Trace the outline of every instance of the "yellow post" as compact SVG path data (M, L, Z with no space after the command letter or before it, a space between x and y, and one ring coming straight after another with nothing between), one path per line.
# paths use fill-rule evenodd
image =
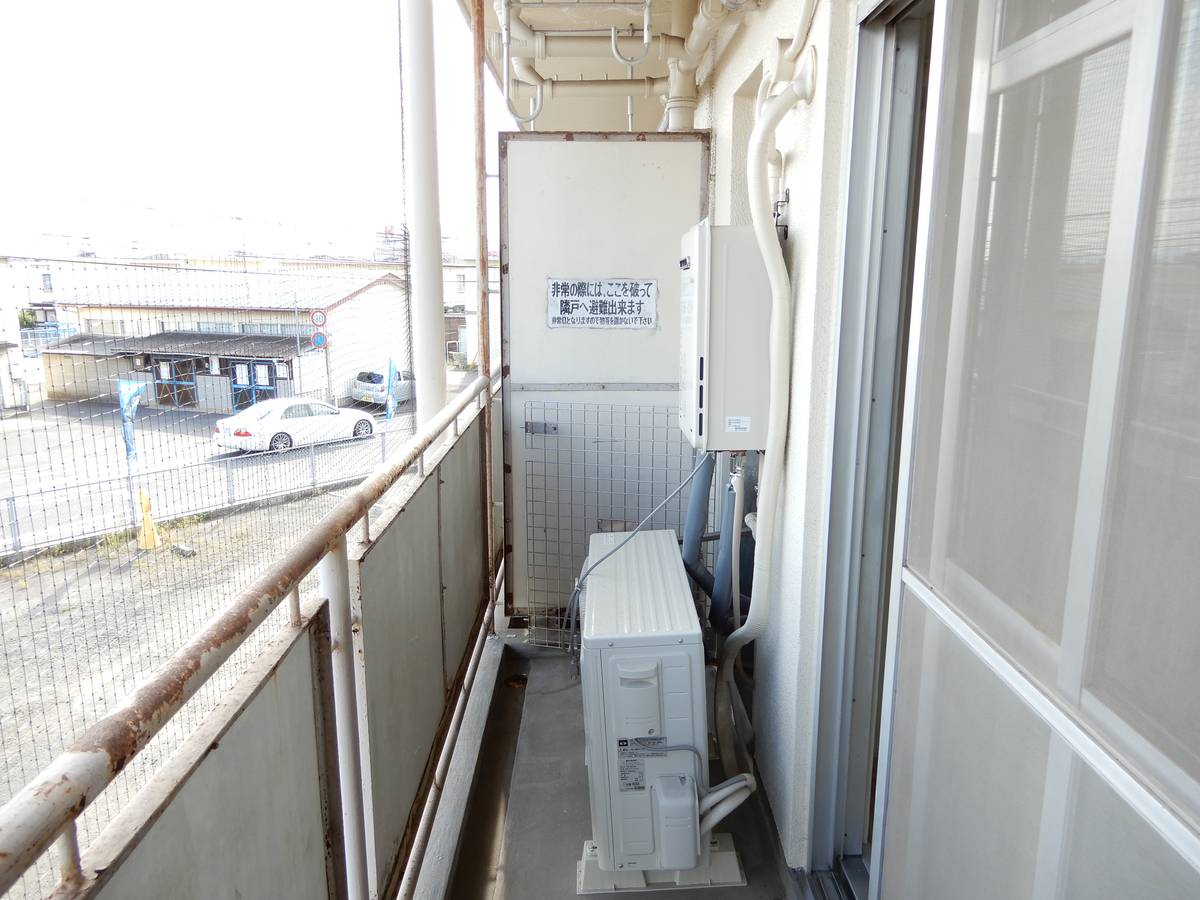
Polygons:
M161 543L157 528L151 514L151 498L145 490L139 490L138 496L142 512L140 528L138 534L138 548L142 550L150 550L157 549Z

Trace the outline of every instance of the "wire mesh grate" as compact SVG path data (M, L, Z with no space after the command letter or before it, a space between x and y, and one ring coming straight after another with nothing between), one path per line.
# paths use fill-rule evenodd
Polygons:
M566 603L586 556L589 537L594 533L629 531L691 473L698 457L677 426L676 407L527 401L524 407L526 584L525 611L530 616L532 644L561 647ZM690 484L653 517L646 528L675 530L681 537L691 488ZM710 527L715 515L710 506Z

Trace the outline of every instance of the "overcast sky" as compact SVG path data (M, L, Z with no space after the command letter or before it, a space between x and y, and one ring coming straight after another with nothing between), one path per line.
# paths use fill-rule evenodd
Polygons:
M0 118L0 253L33 254L91 249L98 253L221 252L243 247L253 252L371 252L374 231L403 222L397 0L342 0L339 4L309 0L212 0L204 5L112 0L106 3L62 1L7 4L0 36L0 82L6 86ZM435 0L440 172L444 234L470 242L474 232L471 38L456 2ZM512 125L489 75L489 152L494 157L495 131Z

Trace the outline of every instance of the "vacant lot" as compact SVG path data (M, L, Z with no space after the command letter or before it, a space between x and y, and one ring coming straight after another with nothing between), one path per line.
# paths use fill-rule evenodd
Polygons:
M0 802L6 801L56 756L78 734L128 694L309 527L316 523L337 498L327 494L220 518L188 522L162 529L166 545L156 552L139 552L131 541L109 539L87 549L59 555L44 555L0 571L0 737L4 776L0 783ZM83 816L81 837L86 843L147 778L235 680L241 664L263 644L273 629L269 621L187 706ZM41 896L32 875L12 896ZM315 576L304 583L306 596L316 590ZM51 867L43 861L41 879L52 878Z

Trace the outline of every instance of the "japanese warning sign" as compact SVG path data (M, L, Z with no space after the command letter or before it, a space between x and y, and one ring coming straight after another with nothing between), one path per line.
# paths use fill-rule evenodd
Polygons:
M573 279L547 278L547 324L552 328L571 327L637 329L654 328L657 324L658 281L637 279Z

